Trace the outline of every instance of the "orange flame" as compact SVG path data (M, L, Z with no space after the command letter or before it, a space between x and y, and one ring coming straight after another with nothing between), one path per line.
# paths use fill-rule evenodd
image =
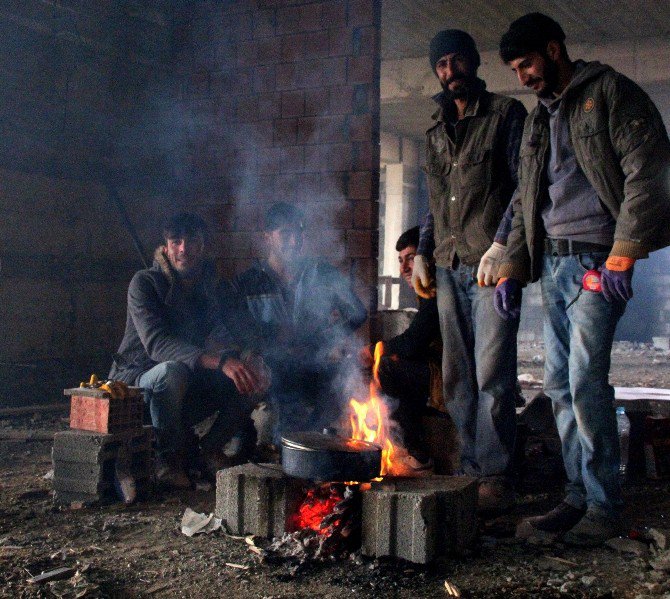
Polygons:
M387 405L379 399L381 386L378 375L379 365L384 350L382 341L375 345L373 370L369 390L369 399L365 402L361 402L353 398L349 401L353 412L350 414L351 432L351 438L374 443L382 447L382 463L380 475L384 476L391 471L395 449L390 437L388 427L389 416Z

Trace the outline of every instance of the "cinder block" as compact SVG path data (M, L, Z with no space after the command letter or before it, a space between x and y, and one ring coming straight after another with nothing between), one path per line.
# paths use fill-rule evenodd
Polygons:
M271 464L246 464L219 471L217 475L215 515L225 521L232 534L252 534L268 538L279 536L292 529L291 519L305 495L306 490L302 481L285 475L280 466Z
M101 463L111 458L115 458L120 448L126 446L131 453L143 452L150 450L153 436L152 426L145 426L139 431L134 431L116 434L106 434L77 430L70 430L59 432L54 435L54 442L52 450L52 459L56 461L64 461L94 463Z
M476 531L477 480L467 477L432 476L425 478L392 478L373 484L372 488L363 494L362 551L364 555L376 557L388 556L405 559L417 563L429 563L439 556L461 552L474 544Z

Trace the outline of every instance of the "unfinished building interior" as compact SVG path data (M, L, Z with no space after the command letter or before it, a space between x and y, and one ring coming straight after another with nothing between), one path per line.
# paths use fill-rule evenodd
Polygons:
M302 550L287 557L263 543L296 532L290 520L307 491L271 468L250 464L218 472L216 484L171 494L149 492L136 504L83 505L77 490L55 487L63 500L54 504L53 482L42 477L70 451L80 452L83 465L66 477L93 477L92 495L113 490L101 455L122 459L111 438L90 446L68 428L71 390L95 372L105 379L125 329L128 285L135 272L150 265L166 216L182 211L196 212L207 222L217 277L231 279L265 256L263 215L278 200L297 204L305 213L305 254L329 261L347 279L369 316L354 338L359 345L375 342L406 325L415 313L416 296L399 275L396 242L402 232L421 223L429 207L425 171L425 137L441 86L427 58L430 39L443 28L461 28L474 36L481 56L479 72L489 91L518 98L529 111L538 100L499 59L499 38L513 20L530 11L543 11L562 23L572 57L607 63L645 89L670 128L670 5L653 1L450 2L443 0L11 0L0 5L0 203L0 542L1 596L213 596L228 592L247 597L419 597L450 596L487 597L632 597L670 593L669 463L670 365L670 250L660 250L636 265L635 296L617 329L610 383L645 401L629 412L631 443L626 495L631 535L610 547L589 551L541 544L530 548L512 539L521 508L489 521L475 515L476 486L451 475L454 442L439 418L424 422L444 468L432 481L413 484L386 479L356 501L358 545L342 556L317 559ZM518 426L523 462L518 502L538 514L559 496L564 474L550 409L545 403ZM544 359L540 284L525 290L519 337L519 380L528 405L541 388ZM137 411L131 435L130 468L152 468L151 432ZM180 533L185 508L211 515L201 532L220 518L224 527L191 537ZM653 478L645 477L645 451L661 438ZM665 421L652 430L645 423L648 416ZM64 570L42 581L39 574Z

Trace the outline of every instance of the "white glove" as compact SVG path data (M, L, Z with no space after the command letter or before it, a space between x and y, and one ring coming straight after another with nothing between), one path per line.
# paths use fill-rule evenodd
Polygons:
M505 254L506 247L498 242L494 242L482 257L479 264L477 275L478 285L482 287L485 286L490 286L494 284L498 281L498 271L500 263Z
M412 276L411 282L417 294L424 299L428 299L435 296L435 284L431 275L427 259L424 256L416 254L414 258Z

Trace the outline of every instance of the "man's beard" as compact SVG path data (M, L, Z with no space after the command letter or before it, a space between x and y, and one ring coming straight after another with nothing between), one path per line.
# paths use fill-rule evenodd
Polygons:
M545 84L543 88L537 93L538 97L547 98L552 98L558 86L558 67L556 63L551 60L548 56L544 56L545 66L543 75L543 79Z
M441 84L445 97L452 100L457 99L463 99L468 97L473 88L474 78L463 76L458 77L453 77L446 82ZM454 89L450 89L449 85L455 81L459 81L461 83Z

